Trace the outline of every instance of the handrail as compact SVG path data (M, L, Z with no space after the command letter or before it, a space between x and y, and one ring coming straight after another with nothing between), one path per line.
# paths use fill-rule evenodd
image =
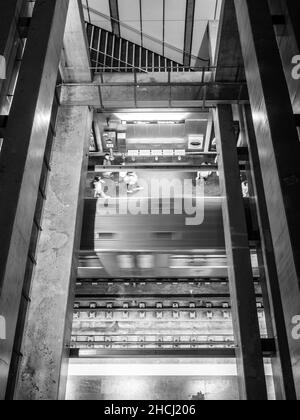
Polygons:
M179 65L180 67L178 68L185 70L192 70L196 72L211 72L219 70L230 69L235 69L238 71L242 69L242 68L243 67L234 65L232 66L214 66L210 65L204 66L195 66L191 67L189 66ZM144 70L148 68L155 69L157 70L163 68L171 70L170 66L151 67L151 66L133 67L134 66L128 62L128 66L132 66L134 69L142 69ZM118 67L111 67L104 65L103 66L99 66L95 67L91 66L89 69L94 70L99 68L100 67L105 67L109 69L114 69L116 70L120 68ZM88 67L70 66L66 66L65 69L85 69ZM108 55L109 57L113 58L112 56ZM114 58L114 59L119 61L118 59Z
M161 46L166 47L178 53L181 53L188 56L193 59L204 61L210 63L210 58L206 59L196 56L185 50L184 49L182 50L168 43L162 41L141 31L140 31L121 21L96 10L90 7L83 5L83 8L90 11L95 14L102 17L110 22L113 21L117 23L121 26L133 32L141 37L142 36L148 39L153 42L158 44ZM93 26L97 27L98 26L89 22Z

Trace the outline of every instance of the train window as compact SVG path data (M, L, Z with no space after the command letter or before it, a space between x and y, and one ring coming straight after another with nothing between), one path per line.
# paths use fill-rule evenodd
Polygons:
M135 263L133 255L119 255L118 258L119 267L122 269L132 269L135 267Z
M163 312L156 312L156 318L158 319L162 319L163 317Z
M175 302L172 304L173 309L174 308L179 308L179 303Z
M80 307L80 303L79 302L75 302L74 305L74 309L79 309Z
M162 309L163 307L163 303L159 302L157 303L156 304L156 308L158 309Z
M154 255L150 254L146 255L139 255L138 258L138 265L140 269L149 269L153 268L155 263L154 259Z
M139 308L141 309L145 309L146 307L146 303L142 302L139 303Z
M91 302L90 305L90 309L96 309L97 307L97 303L95 302Z

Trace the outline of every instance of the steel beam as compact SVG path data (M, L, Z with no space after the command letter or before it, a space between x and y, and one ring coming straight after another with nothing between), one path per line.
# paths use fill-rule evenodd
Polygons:
M300 314L300 289L299 285L300 271L300 169L299 163L300 149L300 144L295 122L290 96L274 31L271 14L266 0L261 0L255 3L250 0L235 0L235 7L240 36L255 132L270 226L271 238L273 242L276 266L288 337L295 384L298 400L300 396L300 343L292 337L294 317Z
M185 27L184 47L183 60L183 65L187 67L191 66L192 42L193 43L194 22L195 6L195 0L187 0L186 8Z
M244 66L236 20L236 17L234 11L234 0L223 0L222 7L219 32L217 46L217 54L215 80L218 81L238 81L245 80L245 76L243 68Z
M121 36L120 29L119 13L118 4L118 0L109 0L110 11L112 28L113 34L119 37Z
M300 13L300 4L298 1L292 0L286 0L286 5L293 28L296 41L298 48L298 54L300 54L300 29L299 25Z
M143 82L139 83L118 81L114 82L110 82L100 83L96 82L92 83L64 84L61 88L60 100L62 105L91 106L105 110L133 108L151 108L155 107L160 108L195 108L196 106L211 107L220 104L239 103L243 104L248 103L247 85L243 83L197 82L180 81L172 83L156 81L147 83ZM169 96L170 88L172 89L171 99Z
M219 155L219 165L221 194L223 198L223 214L226 246L228 259L228 269L232 306L234 332L237 345L236 354L239 378L241 399L250 400L267 400L267 393L257 312L247 228L245 212L241 188L240 175L236 143L236 137L234 132L233 115L231 106L218 106L214 113L217 148Z
M7 115L10 102L10 98L6 96L9 92L9 86L11 82L12 75L14 72L15 62L19 47L21 46L21 40L18 31L18 22L23 2L23 0L4 0L0 2L0 56L2 56L5 64L5 79L0 78L0 113L4 113Z
M252 116L250 106L245 106L244 113L250 157L251 172L253 176L254 183L254 195L256 198L257 212L262 244L262 250L264 266L266 287L270 305L271 318L277 353L275 358L272 359L275 389L277 399L295 400L296 396L289 350L287 334L284 321L284 315L276 266L273 243L270 234L270 226L263 186L263 182L259 160L259 156L254 129Z

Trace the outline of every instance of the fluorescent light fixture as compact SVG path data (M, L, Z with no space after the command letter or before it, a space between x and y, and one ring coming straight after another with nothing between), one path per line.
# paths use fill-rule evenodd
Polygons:
M185 139L183 138L152 138L148 137L150 138L128 138L127 140L127 144L181 144L181 145L185 144Z
M103 364L105 363L97 364L79 364L71 363L69 366L69 376L144 376L148 377L155 376L215 376L237 376L237 368L235 363L227 364L178 364L139 364L141 363L133 364ZM80 350L80 355L82 356L91 354L91 351Z
M69 366L69 376L86 376L90 377L115 376L143 376L147 377L160 376L189 376L220 377L237 376L237 368L234 359L231 360L224 363L169 363L110 363L101 361L97 364L93 360L89 361L88 358L84 364L82 361L73 361L71 358ZM272 376L272 371L270 363L265 363L265 372L267 376ZM80 356L90 355L94 352L91 350L80 350Z
M180 121L184 120L188 117L189 113L127 113L116 113L115 115L119 120L124 121Z

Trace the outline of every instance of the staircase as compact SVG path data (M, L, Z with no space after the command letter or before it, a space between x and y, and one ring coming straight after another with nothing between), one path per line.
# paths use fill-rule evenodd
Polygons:
M150 50L144 48L125 39L119 37L108 31L102 29L89 23L86 23L86 28L91 58L92 67L95 72L171 72L176 72L191 71L193 69L184 67L183 65L168 59Z

